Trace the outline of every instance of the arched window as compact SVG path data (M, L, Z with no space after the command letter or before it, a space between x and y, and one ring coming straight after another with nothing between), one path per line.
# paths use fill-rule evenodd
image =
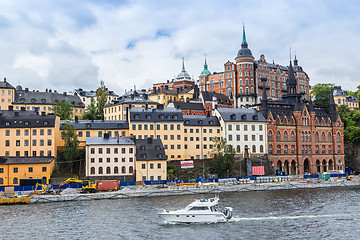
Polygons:
M269 131L268 134L268 142L272 142L273 141L272 138L272 131Z
M295 140L295 135L293 131L291 133L291 142L294 142Z
M260 153L263 153L264 151L264 149L263 145L260 145Z
M252 147L252 153L256 153L256 146L254 144Z
M288 145L284 145L284 154L288 154Z
M237 153L240 153L240 149L241 151L240 146L241 145L237 145L236 149Z
M279 145L277 145L277 154L281 154L281 146Z
M284 137L283 135L284 141L285 142L289 141L288 140L288 136L287 131L284 131Z
M321 135L321 141L324 142L325 142L325 135L324 131Z
M315 138L315 142L319 142L319 135L316 131Z
M114 168L114 174L118 174L119 172L118 167L116 165Z
M340 133L338 131L337 136L337 142L340 143L341 142Z
M310 130L308 133L308 141L310 142L311 141L310 134Z
M18 178L15 177L13 180L13 184L18 184Z
M126 169L124 165L122 168L122 173L125 174L126 173Z
M328 142L332 142L331 135L330 131L328 134Z
M304 142L304 132L301 132L301 142Z
M103 168L101 167L99 167L98 172L98 174L103 174Z
M111 174L111 169L112 168L108 167L106 169L106 174Z
M268 153L271 154L273 153L273 150L272 145L269 145L268 149Z
M133 166L130 166L129 169L129 173L133 173L134 169L133 171Z
M276 141L279 142L281 141L281 136L279 131L277 131L276 136Z
M91 167L90 174L93 174L91 175L95 174L95 167Z

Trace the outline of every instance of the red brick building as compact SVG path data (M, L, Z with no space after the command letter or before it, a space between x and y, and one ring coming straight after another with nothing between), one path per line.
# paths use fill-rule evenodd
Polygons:
M234 96L234 102L236 107L245 107L260 103L262 92L260 78L265 78L269 79L267 83L269 88L267 94L270 99L281 99L282 95L286 93L286 81L288 74L288 67L273 63L268 63L262 53L259 60L255 60L250 49L248 47L245 34L245 27L243 30L243 38L241 47L235 59L235 63L228 61L224 64L224 71L211 73L205 60L204 69L199 77L198 84L201 91L212 91L230 96ZM309 77L298 64L296 57L295 57L293 70L295 78L299 87L297 89L297 93L304 93L303 96L306 100L310 100L309 87Z
M267 96L267 91L263 91L260 110L267 120L268 142L268 157L275 168L291 175L309 173L311 174L325 172L332 170L344 170L345 165L344 152L344 143L343 139L344 131L344 125L340 117L337 115L333 95L331 95L330 112L326 113L323 107L313 106L312 102L303 100L303 94L297 91L298 85L290 62L286 93L282 95L282 99L278 100L270 100ZM267 78L262 78L262 89L266 89Z

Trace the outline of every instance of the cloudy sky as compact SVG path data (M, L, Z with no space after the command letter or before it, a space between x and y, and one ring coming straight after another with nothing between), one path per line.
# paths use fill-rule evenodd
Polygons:
M243 22L245 23L247 40L251 50L256 59L263 53L268 61L284 65L289 64L289 47L296 55L299 63L310 76L310 84L323 83L333 83L349 90L354 89L360 84L360 1L342 1L318 0L284 1L196 0L142 0L125 1L107 0L63 0L59 1L41 0L0 0L0 78L6 77L11 84L41 90L48 88L60 91L69 91L79 87L88 90L96 89L99 84L99 79L104 80L106 86L120 94L132 88L151 88L152 84L174 78L181 70L183 56L185 60L185 68L196 80L203 68L205 53L210 71L222 71L225 62L234 60L241 44Z

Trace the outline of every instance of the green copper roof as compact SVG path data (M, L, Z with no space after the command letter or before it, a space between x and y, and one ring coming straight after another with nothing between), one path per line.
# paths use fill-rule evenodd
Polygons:
M208 69L208 66L205 58L204 70L201 72L200 76L204 76L211 75L211 73Z

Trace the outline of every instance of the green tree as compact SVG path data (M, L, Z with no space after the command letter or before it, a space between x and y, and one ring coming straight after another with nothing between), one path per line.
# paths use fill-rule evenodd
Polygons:
M338 105L337 110L338 114L341 115L345 114L350 112L350 111L349 107L343 104L339 106Z
M96 104L94 98L91 98L90 104L86 107L84 115L82 117L83 120L86 120L97 119L97 111Z
M330 98L332 89L334 86L334 84L325 84L319 83L314 86L311 91L311 96L315 98L314 103L315 105L322 106L324 107L326 112L329 112Z
M69 120L72 118L73 114L73 105L69 103L70 102L63 100L61 100L57 102L57 103L52 109L53 112L60 117L61 120Z
M228 144L227 145L226 139L222 138L218 138L216 137L214 138L213 139L213 149L211 153L213 170L219 177L223 177L226 176L227 172L231 171L233 167L235 158L234 159L235 154L235 150L232 145Z
M62 138L64 141L64 157L67 163L69 168L71 169L71 174L72 172L74 163L77 159L79 155L79 152L78 147L80 142L79 142L77 134L73 124L70 124L67 120L66 122L63 126Z
M96 106L97 114L96 112L97 118L97 119L101 119L103 116L103 110L105 106L107 101L108 93L107 89L105 86L103 81L100 82L100 86L97 90L96 96L97 100L96 102Z

